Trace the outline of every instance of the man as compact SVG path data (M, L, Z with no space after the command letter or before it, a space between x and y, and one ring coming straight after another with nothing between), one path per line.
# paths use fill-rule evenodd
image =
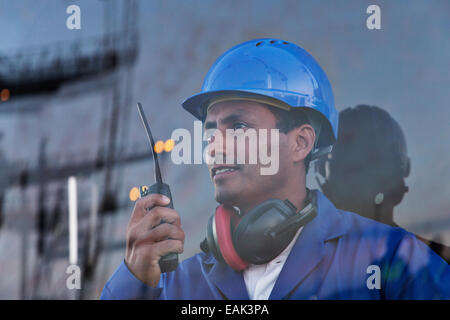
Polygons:
M412 235L399 228L393 228L348 212L338 210L318 191L308 191L304 183L309 161L329 151L336 140L338 119L330 83L318 63L304 50L292 43L275 39L257 39L235 46L218 58L206 76L201 93L186 100L182 106L203 122L206 129L214 129L223 135L228 130L279 130L279 139L273 143L269 138L261 146L269 150L275 145L279 148L279 171L269 176L261 175L262 161L255 164L221 164L217 159L230 157L233 149L225 147L230 141L220 144L214 134L209 141L208 154L214 161L208 165L215 189L215 198L220 204L208 227L208 248L181 263L174 272L161 273L158 261L162 255L183 250L184 236L178 213L166 207L169 201L162 196L153 194L137 201L128 225L127 236L127 249L124 261L115 272L105 286L101 298L110 299L350 299L449 298L450 271L448 265ZM265 223L257 219L248 221L263 204L272 203L270 199L290 200L282 202L295 211L284 222L302 218L315 211L316 216L308 222L304 221L289 232L289 237L276 232L292 226L281 222L274 228L263 229L247 242L240 243L236 235L247 232L241 230L243 221L250 230L254 223ZM285 245L261 263L255 263L243 256L241 246L257 246L271 238L285 240ZM286 212L271 205L267 213L269 219L282 217ZM235 214L224 214L224 207L237 209ZM236 146L245 149L246 160L251 154L251 147ZM273 247L279 246L279 241L273 241ZM257 138L263 142L264 134Z
M408 189L404 181L410 174L410 160L407 154L406 140L399 124L390 116L388 112L376 106L360 105L353 108L344 109L339 114L339 127L338 140L331 153L317 161L315 166L316 174L324 194L337 208L356 213L368 218L396 227L399 227L394 221L394 207L400 203ZM450 258L450 248L436 242L417 236L448 262Z

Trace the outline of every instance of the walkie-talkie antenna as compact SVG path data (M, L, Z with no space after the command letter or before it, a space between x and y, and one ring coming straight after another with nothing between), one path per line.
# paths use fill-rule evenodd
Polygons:
M154 148L155 144L146 118L141 104L138 101L137 105L140 116L145 128L149 142L151 147L154 160L154 164L155 174L156 183L148 187L144 186L140 186L140 197L142 198L147 196L150 194L160 194L166 196L171 201L164 207L174 208L171 194L169 185L162 182L161 174L157 156L157 153ZM178 265L178 254L175 252L170 252L159 259L159 266L162 274L163 273L172 271L176 269ZM163 218L160 223L166 223ZM153 208L147 208L144 210L148 211Z
M154 145L155 145L148 123L141 104L142 103L138 102L137 105L140 116L145 129L147 134L148 140L150 144L154 160L155 178L157 183L162 183L161 171L160 170L157 154L154 149Z

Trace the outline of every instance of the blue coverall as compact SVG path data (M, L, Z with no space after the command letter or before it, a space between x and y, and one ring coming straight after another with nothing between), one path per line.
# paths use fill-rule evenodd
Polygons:
M318 216L304 227L290 253L268 299L450 299L450 267L446 262L412 234L402 229L389 226L360 216L356 214L336 209L332 203L321 193L317 190L317 204ZM237 272L227 265L219 262L212 255L201 252L181 262L177 269L173 272L162 274L157 287L153 288L143 283L134 276L123 262L107 282L102 292L101 299L249 299L242 272ZM373 288L377 270L379 267L380 288Z

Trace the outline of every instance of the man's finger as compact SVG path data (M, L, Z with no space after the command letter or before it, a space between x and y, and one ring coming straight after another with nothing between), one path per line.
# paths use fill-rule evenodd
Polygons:
M137 200L130 220L135 222L140 220L145 216L147 212L146 208L152 208L155 206L165 206L169 204L171 200L167 197L163 195L159 194L151 194Z
M163 241L168 239L179 240L184 243L185 236L184 232L180 226L166 223L163 223L151 230L149 230L144 233L142 233L137 241L137 245L147 243L152 244L150 243L155 243Z
M169 239L167 240L161 241L154 244L153 244L156 256L161 257L173 252L173 253L177 253L181 254L184 250L184 246L182 241L178 240Z
M178 213L174 210L170 208L164 207L160 207L158 206L147 212L143 218L139 222L139 230L149 230L157 226L161 223L164 222L172 224L180 225L180 217Z

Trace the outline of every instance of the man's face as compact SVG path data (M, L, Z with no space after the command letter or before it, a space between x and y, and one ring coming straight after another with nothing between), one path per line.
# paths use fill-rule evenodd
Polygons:
M208 167L215 189L215 199L220 203L236 206L242 210L246 210L270 198L277 198L288 178L289 163L287 140L286 134L279 133L278 146L272 144L271 129L276 129L276 118L268 108L260 103L245 101L227 101L215 104L209 109L205 122L205 129L218 129L224 139L220 144L214 137L208 147L208 153L210 157L217 160L211 164ZM276 173L271 175L261 175L261 167L268 167L260 163L259 150L258 146L261 138L259 129L267 129L265 148L270 155L273 147L279 148L279 157L273 161L278 161L278 169ZM245 143L237 144L234 139L234 164L227 164L227 157L233 156L227 153L227 143L231 142L225 138L227 129L236 130L241 129L245 132L250 129L256 131L257 140L256 147L251 148L248 138ZM245 158L245 164L237 164L237 151L244 148ZM257 164L249 164L249 158L252 152L256 152ZM223 156L223 164L217 164L218 156Z

